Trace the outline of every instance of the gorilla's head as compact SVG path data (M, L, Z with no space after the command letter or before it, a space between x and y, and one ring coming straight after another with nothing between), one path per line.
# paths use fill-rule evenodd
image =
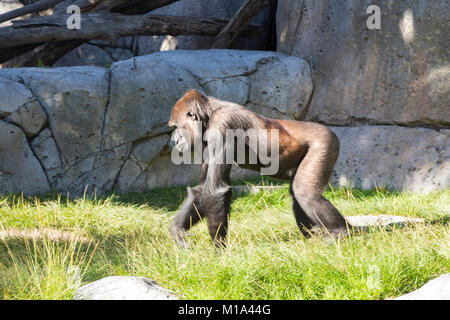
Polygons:
M202 134L203 130L206 126L207 119L206 112L208 108L208 98L196 90L189 90L174 106L172 112L171 117L168 123L168 126L174 129L171 139L172 144L174 144L174 148L180 152L187 152L191 151L195 143L202 143Z

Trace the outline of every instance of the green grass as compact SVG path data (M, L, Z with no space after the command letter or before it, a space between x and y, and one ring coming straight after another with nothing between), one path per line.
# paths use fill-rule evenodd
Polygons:
M0 197L0 230L28 230L50 228L72 232L77 236L91 238L91 243L72 239L58 241L47 238L3 237L0 241L0 296L4 299L71 299L77 286L111 275L132 275L150 277L185 299L382 299L394 297L416 289L435 276L450 272L450 229L448 222L450 203L450 190L423 195L394 192L383 190L366 191L343 189L330 189L324 194L345 215L374 214L391 214L426 218L426 223L388 230L377 228L363 235L350 237L337 241L325 240L318 238L306 239L301 236L295 224L287 184L282 189L239 196L233 200L227 249L216 251L209 238L204 222L193 228L189 250L178 248L169 237L168 227L185 195L185 187L156 189L146 193L136 194L109 195L103 198L69 200L54 194L33 198L26 198L16 195ZM265 185L274 182L265 179Z

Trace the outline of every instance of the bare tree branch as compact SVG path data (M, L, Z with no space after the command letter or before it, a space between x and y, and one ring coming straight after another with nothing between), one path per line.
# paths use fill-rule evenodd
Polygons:
M0 23L11 20L15 18L20 17L27 14L37 12L48 9L65 0L41 0L27 5L23 7L10 11L0 15Z
M0 48L3 48L27 44L66 40L79 39L89 40L98 39L113 41L121 36L144 35L193 35L214 36L218 34L228 22L226 20L207 18L201 18L161 15L126 15L102 12L103 13L88 13L81 16L82 29L68 29L65 22L70 15L45 16L15 21L13 26L0 28ZM249 25L242 33L243 37L257 38L263 35L263 27Z
M127 2L112 9L111 12L119 12L123 14L141 14L149 12L161 7L165 6L178 1L179 0L155 0L151 1L145 0L133 0Z
M88 41L86 40L75 39L77 40L67 40L47 43L43 48L41 43L39 44L40 48L36 45L32 44L18 46L10 48L10 50L0 50L0 63L4 62L21 55L34 49L35 53L31 57L19 64L19 66L37 66L39 61L45 65L51 66L60 58L72 50ZM72 3L80 7L82 12L92 12L120 7L122 10L126 10L127 6L134 7L140 6L144 12L147 12L169 4L179 0L141 0L137 1L133 0L78 0ZM60 10L58 13L65 14L65 10Z
M240 8L232 18L226 26L217 36L213 41L211 48L229 48L233 42L240 34L245 28L264 8L270 5L274 1L270 0L246 0Z

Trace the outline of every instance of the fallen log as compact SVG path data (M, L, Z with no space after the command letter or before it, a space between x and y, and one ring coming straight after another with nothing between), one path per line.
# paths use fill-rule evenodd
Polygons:
M170 4L180 0L151 0L153 1L145 0L132 0L134 1L129 1L125 3L113 8L111 12L126 14L143 14L152 11L156 9Z
M124 36L145 35L191 35L216 36L227 24L226 20L207 18L201 18L161 15L125 15L113 13L103 12L99 13L90 13L81 15L81 29L68 29L66 23L70 15L47 16L15 21L13 26L0 28L0 48L37 43L67 40L80 39L88 40L97 39L112 41ZM258 38L262 36L265 29L259 26L248 25L240 36L252 38Z
M270 5L274 0L248 0L244 2L240 8L231 19L225 27L216 37L213 41L211 48L215 48L220 49L229 48L233 42L241 33L245 28L262 10Z
M0 49L0 63L7 61L33 50L35 51L32 56L21 62L16 66L37 66L39 61L46 66L51 66L60 58L72 50L87 42L89 40L78 39L73 40L67 40L45 43L29 44L10 47ZM78 0L70 4L78 5L82 12L93 12L112 9L112 11L119 12L124 14L137 13L146 13L180 0L137 0L133 1L127 0ZM67 13L60 8L57 13L62 14Z
M0 15L0 23L14 19L25 15L31 13L42 11L53 7L64 0L42 0L30 4L20 8L10 11Z

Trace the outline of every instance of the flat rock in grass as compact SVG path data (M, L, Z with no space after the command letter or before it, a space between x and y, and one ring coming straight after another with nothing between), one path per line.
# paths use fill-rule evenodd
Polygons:
M110 276L85 285L81 287L75 292L75 300L176 300L179 299L167 289L160 286L153 280L144 277L128 276Z
M402 226L409 223L423 223L425 219L400 216L390 215L358 215L354 216L346 216L347 221L352 225L356 227L379 226Z
M282 186L261 186L247 185L243 185L241 186L234 186L232 187L233 191L237 194L242 194L246 193L255 194L259 193L261 191L266 191L264 192L279 190L285 188Z
M419 289L394 299L398 300L450 300L450 273L447 273L436 278L430 281L420 288Z

